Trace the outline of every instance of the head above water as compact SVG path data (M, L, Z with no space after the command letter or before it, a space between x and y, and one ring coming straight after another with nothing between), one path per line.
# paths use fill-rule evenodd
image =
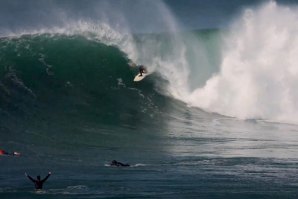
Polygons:
M38 180L40 180L40 176L38 174L37 179Z

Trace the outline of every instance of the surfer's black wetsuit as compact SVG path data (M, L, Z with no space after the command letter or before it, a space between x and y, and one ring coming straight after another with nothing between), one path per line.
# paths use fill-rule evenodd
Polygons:
M142 74L146 72L145 68L142 64L141 66L140 64L139 69L140 76L142 76Z
M50 172L42 181L40 178L40 176L37 176L37 179L34 179L30 176L26 174L27 177L34 183L35 187L35 189L42 189L43 187L43 183L48 179L51 174Z
M110 164L111 166L124 167L129 167L130 165L129 164L125 164L117 161L115 160L113 160Z

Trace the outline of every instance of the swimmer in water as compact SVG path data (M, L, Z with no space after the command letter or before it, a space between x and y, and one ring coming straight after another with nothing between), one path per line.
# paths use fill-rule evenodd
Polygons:
M14 156L19 156L22 154L18 152L14 152L10 153L4 150L0 149L0 155Z
M34 179L26 173L25 174L26 178L27 177L34 183L36 191L37 190L41 190L43 187L44 182L50 177L51 173L50 171L47 176L42 180L41 180L40 176L37 176L37 179Z
M110 166L123 167L129 167L130 165L129 164L125 164L117 161L115 160L113 160L110 164Z

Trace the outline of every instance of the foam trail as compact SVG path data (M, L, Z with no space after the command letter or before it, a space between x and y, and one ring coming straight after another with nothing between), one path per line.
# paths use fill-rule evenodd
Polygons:
M208 80L203 88L199 88L192 92L188 101L191 105L200 107L206 110L230 116L234 116L242 119L255 118L259 118L283 122L298 123L298 92L297 88L298 84L298 60L297 56L298 52L298 9L281 6L272 1L255 10L249 9L245 10L243 17L234 24L226 40L226 46L223 52L223 59L219 73Z

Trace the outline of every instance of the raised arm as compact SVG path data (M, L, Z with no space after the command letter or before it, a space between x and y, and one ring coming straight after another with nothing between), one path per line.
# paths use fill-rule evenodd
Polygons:
M26 173L25 172L25 176L29 178L32 182L36 182L36 180L34 179Z
M44 182L50 177L51 173L50 171L47 176L41 181Z

